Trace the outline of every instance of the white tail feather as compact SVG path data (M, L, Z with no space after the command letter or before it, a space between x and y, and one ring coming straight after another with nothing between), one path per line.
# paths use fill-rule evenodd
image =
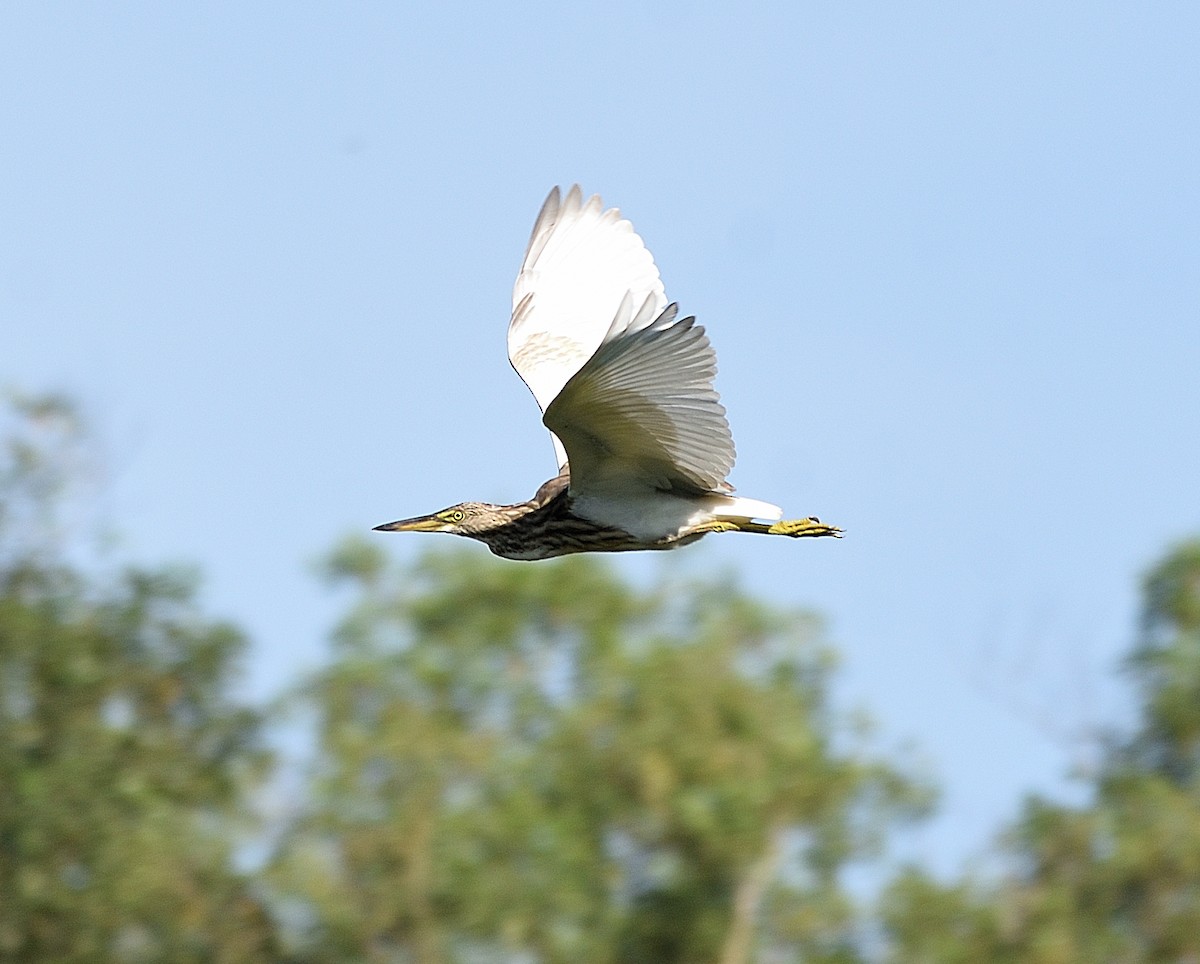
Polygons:
M729 496L712 509L714 517L722 519L759 519L777 521L782 518L783 513L781 508L772 504L757 500L735 496Z

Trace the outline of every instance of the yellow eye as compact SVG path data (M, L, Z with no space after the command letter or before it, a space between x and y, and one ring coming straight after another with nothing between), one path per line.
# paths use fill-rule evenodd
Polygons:
M448 513L447 512L448 521L456 523L462 522L465 518L465 513L460 509L455 509Z

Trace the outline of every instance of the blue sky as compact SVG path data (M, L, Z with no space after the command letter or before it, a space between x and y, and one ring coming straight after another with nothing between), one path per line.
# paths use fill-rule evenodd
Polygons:
M249 688L270 694L319 661L337 604L312 579L309 564L340 535L465 499L525 499L555 468L536 408L503 354L510 292L532 221L549 187L576 181L622 208L654 251L669 295L706 325L720 357L719 384L738 442L738 491L845 527L842 543L715 537L668 560L688 573L733 571L769 601L821 610L841 654L838 699L875 716L882 747L908 746L944 789L939 817L907 838L906 848L944 871L977 853L1026 792L1079 795L1063 777L1088 759L1086 733L1126 718L1129 704L1112 671L1133 637L1139 574L1175 540L1200 531L1200 58L1200 8L1192 3L655 4L611 2L556 4L5 4L0 24L0 384L77 394L101 434L108 470L104 512L122 531L121 554L145 561L193 560L204 570L206 605L246 626L255 641ZM653 579L663 559L627 557L614 563L637 582ZM379 536L397 555L411 559L427 540Z

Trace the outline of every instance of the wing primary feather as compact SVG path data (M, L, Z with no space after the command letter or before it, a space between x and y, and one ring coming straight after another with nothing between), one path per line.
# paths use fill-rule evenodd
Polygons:
M654 260L638 234L617 208L605 209L600 195L585 196L577 183L564 191L557 187L549 192L538 214L513 292L513 310L508 333L508 354L513 367L528 386L545 413L566 385L605 344L621 339L626 332L672 327L678 308L664 313L667 301ZM551 432L560 469L566 465L567 451ZM680 377L702 380L705 370L687 366Z
M527 248L525 262L534 261L538 258L552 234L552 228L558 219L560 207L560 188L556 185L550 192L544 202L535 221Z

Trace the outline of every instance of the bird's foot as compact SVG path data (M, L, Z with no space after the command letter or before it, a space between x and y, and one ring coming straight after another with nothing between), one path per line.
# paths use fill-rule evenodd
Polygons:
M842 529L822 523L816 516L802 519L792 520L783 520L769 526L766 530L768 534L775 534L798 538L803 537L829 537L842 538Z

